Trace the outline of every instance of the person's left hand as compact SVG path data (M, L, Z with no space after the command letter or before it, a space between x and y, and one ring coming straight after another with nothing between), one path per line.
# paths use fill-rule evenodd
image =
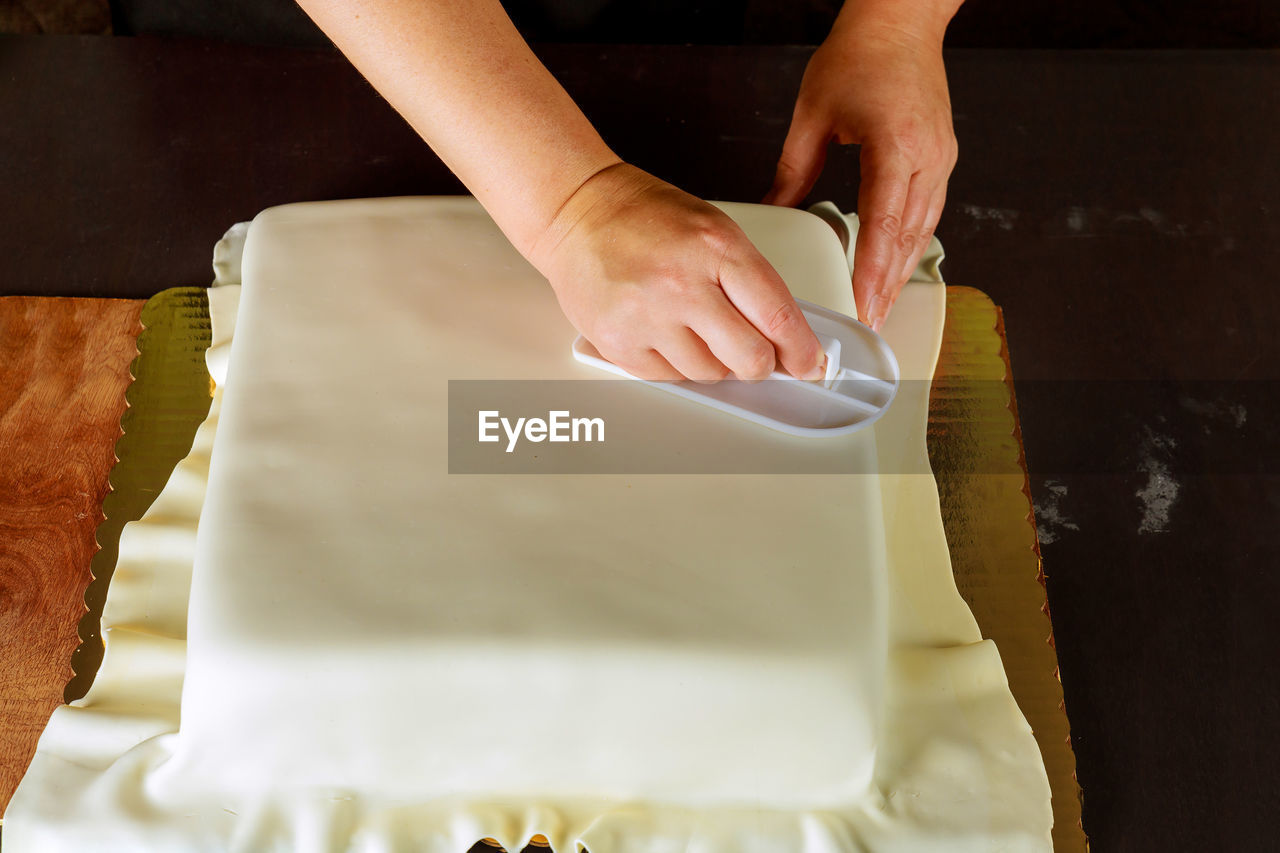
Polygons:
M943 210L947 180L956 161L957 150L941 48L941 35L921 36L904 27L852 21L836 28L812 57L806 69L773 184L763 202L787 206L797 205L810 191L822 170L829 142L860 143L861 181L858 202L860 226L855 252L854 295L860 317L877 331L928 245Z

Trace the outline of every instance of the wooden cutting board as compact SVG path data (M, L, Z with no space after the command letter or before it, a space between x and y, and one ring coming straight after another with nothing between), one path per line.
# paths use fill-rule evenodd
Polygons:
M133 300L9 297L0 299L0 808L2 812L32 757L39 736L72 675L71 656L78 643L77 626L86 609L83 596L90 579L90 563L98 548L94 533L100 522L123 412L143 303Z

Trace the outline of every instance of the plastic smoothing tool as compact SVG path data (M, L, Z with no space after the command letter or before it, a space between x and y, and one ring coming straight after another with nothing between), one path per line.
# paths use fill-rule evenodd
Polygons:
M777 370L765 381L750 383L730 378L714 384L641 380L603 358L591 343L579 335L572 345L573 356L579 361L790 435L814 437L844 435L871 425L888 409L896 394L900 378L898 361L885 341L871 329L851 317L799 299L797 303L826 353L826 370L822 380L806 381Z

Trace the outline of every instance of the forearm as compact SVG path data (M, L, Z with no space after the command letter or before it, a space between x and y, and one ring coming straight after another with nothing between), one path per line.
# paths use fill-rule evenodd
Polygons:
M528 253L566 200L593 175L619 161L564 90L534 56L496 0L299 0L300 4L376 89L392 104L471 191L521 252Z
M843 39L849 33L874 29L887 38L900 38L905 41L919 40L940 47L947 26L963 0L846 0L831 31L832 38Z

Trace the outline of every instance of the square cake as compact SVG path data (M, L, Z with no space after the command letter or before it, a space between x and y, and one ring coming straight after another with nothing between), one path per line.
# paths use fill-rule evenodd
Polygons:
M574 335L549 288L470 199L301 204L264 211L251 226L244 252L244 290L197 544L179 746L164 775L241 792L262 788L340 792L406 803L452 796L587 798L700 806L815 808L857 802L872 780L885 657L884 550L878 483L865 475L452 475L448 468L448 382L454 380L593 378L568 352ZM789 282L828 302L849 287L844 255L827 224L799 211L744 205L726 206ZM825 440L824 453L875 456L874 433ZM642 389L634 395L635 419L665 417L663 407L691 408Z

